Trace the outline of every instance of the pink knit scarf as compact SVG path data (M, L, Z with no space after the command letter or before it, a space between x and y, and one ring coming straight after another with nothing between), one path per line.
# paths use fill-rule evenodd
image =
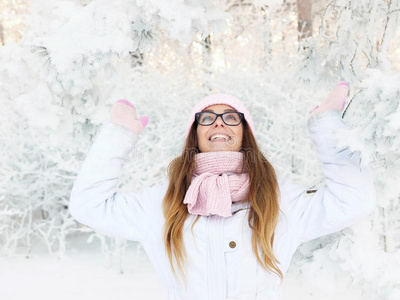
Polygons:
M188 210L191 214L208 216L214 214L224 217L231 216L231 206L232 202L246 200L249 189L249 176L247 172L241 172L243 161L243 153L234 151L217 151L213 152L204 152L195 154L196 168L190 185L187 191L183 202L187 204Z

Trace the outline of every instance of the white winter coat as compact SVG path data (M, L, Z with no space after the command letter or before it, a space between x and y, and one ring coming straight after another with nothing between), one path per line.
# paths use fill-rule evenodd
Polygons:
M251 229L247 223L248 204L238 202L232 204L232 216L226 218L215 215L209 216L201 216L191 232L191 223L196 216L190 214L184 225L184 242L188 257L188 290L184 289L183 283L174 279L162 240L162 229L164 222L161 206L168 184L168 176L155 185L138 191L122 192L117 190L117 183L129 154L136 142L138 137L124 127L107 122L98 134L78 175L72 190L69 208L71 214L77 221L105 234L140 242L154 266L165 288L165 300L272 300L283 299L279 276L262 269L252 252L251 239ZM301 243L342 230L368 216L373 210L376 204L376 196L371 169L367 167L359 170L359 152L354 152L350 158L350 148L336 149L332 131L338 128L349 129L342 121L339 110L329 110L313 115L307 123L311 139L316 148L318 158L322 163L322 170L325 176L325 185L313 193L308 193L306 187L295 184L291 179L277 175L281 192L280 207L282 211L275 234L274 253L280 262L279 267L284 275L287 271L293 254Z

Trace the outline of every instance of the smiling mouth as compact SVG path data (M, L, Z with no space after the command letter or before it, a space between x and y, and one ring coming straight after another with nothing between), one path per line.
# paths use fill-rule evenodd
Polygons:
M213 139L212 140L210 136L209 140L211 142L227 142L233 139L229 136L227 139L223 137L218 137Z

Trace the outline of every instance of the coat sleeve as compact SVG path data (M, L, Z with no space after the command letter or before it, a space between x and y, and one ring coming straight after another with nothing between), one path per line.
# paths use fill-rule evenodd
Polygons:
M123 192L117 191L117 181L122 173L122 169L138 139L138 135L121 126L110 122L102 125L103 126L94 141L76 179L71 192L69 206L69 211L73 218L79 222L90 227L95 230L108 235L124 238L130 240L141 241L151 227L153 218L156 214L155 211L160 209L161 202L168 179L166 177L158 184L136 191Z
M348 147L342 149L338 149L334 131L349 130L348 126L343 123L340 110L328 110L313 115L307 123L311 139L316 149L317 157L322 163L322 170L325 177L325 184L314 192L308 191L306 187L298 185L287 179L286 189L290 191L287 203L291 221L301 243L342 230L368 216L374 209L376 205L376 195L372 171L369 165L360 169L360 152L356 150L352 153Z

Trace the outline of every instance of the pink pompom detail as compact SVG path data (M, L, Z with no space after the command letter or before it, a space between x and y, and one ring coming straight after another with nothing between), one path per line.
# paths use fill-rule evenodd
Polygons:
M115 102L118 103L123 103L129 106L130 106L135 109L136 108L132 105L133 104L128 101L129 100L122 99L119 100Z
M347 101L344 101L341 109L342 111L344 109L346 102Z

